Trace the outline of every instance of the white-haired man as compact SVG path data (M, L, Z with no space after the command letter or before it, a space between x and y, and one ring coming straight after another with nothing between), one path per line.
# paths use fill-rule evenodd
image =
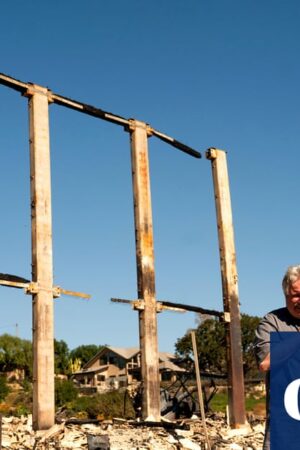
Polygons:
M270 450L270 429L269 424L270 420L269 413L269 386L270 380L269 376L270 364L270 332L300 332L300 265L295 266L291 266L287 269L282 282L282 286L286 302L286 306L272 311L264 316L259 325L256 331L255 347L255 351L260 371L266 372L267 402L267 412L266 429L263 450Z

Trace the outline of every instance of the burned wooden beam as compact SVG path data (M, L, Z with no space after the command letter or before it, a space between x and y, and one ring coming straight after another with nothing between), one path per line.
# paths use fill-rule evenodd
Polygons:
M77 425L91 424L98 425L102 422L101 421L100 419L94 419L88 418L82 419L76 418L62 419L56 418L55 422L58 424L62 424L62 423L66 425L72 424Z
M209 315L221 318L224 318L224 313L219 311L204 308L196 306L179 303L175 302L171 302L162 300L161 302L159 299L159 303L166 307L173 307L187 311L193 312L201 314Z
M229 315L224 316L224 312L208 309L196 306L179 303L175 302L171 302L162 300L157 300L157 308L159 312L162 309L169 309L173 311L184 312L188 311L218 317L225 321L229 321ZM139 299L135 300L131 300L116 298L109 299L113 302L118 303L130 304L137 309L143 309L143 300ZM138 307L140 303L140 308Z
M178 141L171 137L167 136L167 135L156 130L152 128L152 134L164 142L165 142L178 149L185 153L189 154L189 155L199 159L202 157L200 152L199 152L184 144Z
M10 287L23 288L29 283L30 283L30 281L22 277L14 275L4 273L0 273L0 284L6 285Z
M133 120L131 119L127 119L123 117L88 104L54 93L49 89L47 89L47 93L49 101L57 104L83 113L124 127L126 131L130 132L130 125ZM197 151L177 140L153 128L148 125L148 128L151 129L151 133L158 138L163 141L187 154L196 158L201 158L201 153ZM2 73L0 73L0 83L21 93L21 94L25 94L29 88L34 86L35 84L23 82Z
M27 91L29 83L24 82L11 77L5 74L1 73L0 74L0 84L15 90L23 94Z
M12 281L23 283L29 283L30 281L22 277L15 275L10 274L0 273L0 278L1 280Z
M167 430L173 430L177 429L184 430L190 430L190 425L186 423L181 423L165 421L161 420L163 421L143 421L127 422L134 426L139 427L161 427Z

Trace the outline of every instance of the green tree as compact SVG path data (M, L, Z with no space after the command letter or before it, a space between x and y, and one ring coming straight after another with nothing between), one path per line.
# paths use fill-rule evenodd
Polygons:
M32 342L28 340L22 340L22 349L23 355L25 362L23 368L25 371L25 377L32 378L33 366L33 353Z
M0 336L0 371L3 372L12 371L16 369L23 369L27 376L32 374L32 345L30 341L21 339L17 337L8 334L4 334Z
M255 331L261 319L256 316L251 316L246 314L242 314L241 317L242 341L243 356L244 372L248 377L251 377L257 375L257 365L254 352L254 347Z
M199 355L199 362L201 370L217 372L224 372L226 369L226 356L225 333L224 325L215 319L208 319L201 322L196 331L196 338L197 348ZM177 340L175 347L178 354L184 357L191 358L193 355L192 345L190 332L188 331L183 337Z
M67 374L69 369L69 366L70 354L68 346L66 342L62 340L58 341L59 340L54 339L54 346L55 368L55 373L58 374Z
M103 346L99 346L92 344L88 345L81 345L77 347L70 352L70 358L74 361L76 360L74 359L79 359L81 361L81 365L83 366L94 356L95 356L98 351L100 351Z
M200 369L206 371L226 373L226 353L225 324L216 319L209 318L201 321L196 331L196 337L197 347L199 354L199 359ZM241 327L243 355L244 373L249 376L257 374L256 364L253 350L253 346L255 331L259 322L260 318L243 314L241 316ZM183 337L178 339L175 345L177 354L184 357L192 358L192 346L190 332L187 332Z

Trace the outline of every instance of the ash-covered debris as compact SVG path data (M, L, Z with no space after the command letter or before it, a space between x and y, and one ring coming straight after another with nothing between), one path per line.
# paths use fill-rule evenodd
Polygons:
M33 432L32 427L32 420L31 416L22 418L10 417L2 417L2 449L17 450L71 450L75 449L98 450L199 450L207 448L205 436L201 420L197 417L183 421L186 426L180 429L161 426L157 427L141 426L136 426L135 422L118 419L103 421L99 424L68 424L64 423L56 424L49 430ZM262 421L254 421L245 429L231 430L226 424L224 416L220 414L206 418L206 425L208 432L211 449L216 450L230 449L235 450L262 450L264 426Z

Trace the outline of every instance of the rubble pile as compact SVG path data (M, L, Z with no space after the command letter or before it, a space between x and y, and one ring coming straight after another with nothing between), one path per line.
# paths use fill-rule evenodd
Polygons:
M137 422L117 420L103 421L100 425L90 424L81 425L64 423L54 425L50 430L33 432L32 427L32 417L21 418L11 417L2 417L2 449L13 450L71 450L75 449L98 450L198 450L207 449L206 441L201 421L198 417L184 421L185 429L178 428L162 427L137 426ZM262 446L264 426L261 421L254 421L249 427L235 430L228 428L222 415L215 415L205 420L210 443L211 449L216 450L230 449L235 450L261 450Z

